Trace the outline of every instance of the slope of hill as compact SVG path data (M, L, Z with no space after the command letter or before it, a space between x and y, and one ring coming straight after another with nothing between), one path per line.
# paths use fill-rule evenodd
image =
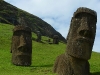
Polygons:
M59 45L52 44L48 44L45 40L49 39L48 38L48 37L43 36L42 41L45 43L39 43L33 40L32 43L33 43L32 48L32 65L30 67L16 66L11 63L11 58L12 54L10 53L11 41L12 34L12 30L14 26L12 25L11 25L0 23L0 75L57 75L52 72L54 62L57 56L63 53L64 53L64 52L66 48L66 44L64 44L60 42ZM91 75L100 75L100 53L93 52L92 55L91 59L89 60L90 64L90 67ZM34 33L32 33L32 37L36 39L36 34Z
M66 42L65 38L58 32L49 24L44 21L40 18L27 12L12 5L8 3L3 0L0 0L0 21L1 23L5 23L15 25L25 25L30 27L31 29L32 27L32 31L35 33L37 33L37 31L40 31L43 36L51 37L51 39L54 35L58 35L60 40L64 42Z

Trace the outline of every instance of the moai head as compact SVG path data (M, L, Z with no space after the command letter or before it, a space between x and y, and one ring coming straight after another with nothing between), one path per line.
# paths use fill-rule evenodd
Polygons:
M15 26L15 28L13 30L12 44L11 48L12 54L12 63L16 65L27 66L31 65L31 60L32 56L31 58L32 52L32 41L31 36L32 38L31 29L28 27L27 27L19 25L20 26Z
M72 18L70 28L67 39L68 39L67 44L67 51L66 53L74 57L75 57L88 60L89 58L90 60L93 45L95 37L96 31L97 14L95 11L88 8L81 7L77 9Z
M59 44L59 36L58 35L54 35L53 38L53 43L55 44Z
M37 31L37 42L40 42L41 40L41 35L40 31Z

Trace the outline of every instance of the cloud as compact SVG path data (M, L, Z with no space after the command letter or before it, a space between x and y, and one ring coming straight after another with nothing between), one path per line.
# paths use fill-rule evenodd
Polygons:
M51 25L66 38L69 28L70 24L71 17L72 17L74 12L75 12L78 7L87 7L96 11L97 13L97 20L98 18L97 25L97 29L95 41L93 49L95 51L99 51L100 53L99 47L100 45L98 41L99 41L100 36L99 32L100 34L100 6L99 8L100 4L100 1L98 0L87 0L89 1L85 0L4 0L18 7L19 8L24 10L37 16L41 18L45 21Z

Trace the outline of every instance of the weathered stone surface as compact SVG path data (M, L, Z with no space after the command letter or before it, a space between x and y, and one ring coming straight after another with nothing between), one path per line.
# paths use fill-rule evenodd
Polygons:
M65 53L57 57L56 61L54 65L54 69L53 71L59 75L90 75L90 68L88 60L91 58L91 54L94 41L96 32L96 25L97 19L97 15L95 11L88 8L82 7L81 7L77 9L72 18L69 31L67 38L67 48Z
M63 54L59 56L58 56L54 65L54 67L53 72L58 74L59 75L89 75L90 74L89 69L90 71L90 66L88 61L87 60L79 59L75 57L70 56L70 55Z
M31 65L32 53L32 41L31 36L32 38L31 29L28 27L23 26L17 25L19 26L15 26L15 28L13 30L12 42L11 47L12 59L12 63L16 65L25 66L30 66Z

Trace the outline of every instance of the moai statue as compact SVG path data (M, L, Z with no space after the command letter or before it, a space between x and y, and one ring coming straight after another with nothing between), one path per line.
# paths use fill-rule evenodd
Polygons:
M90 75L90 68L88 60L91 58L92 47L93 47L96 31L97 14L95 11L85 7L81 7L77 9L72 18L69 31L68 36L67 44L67 48L65 53L57 57L56 62L55 62L53 71L59 75Z
M41 35L40 31L37 31L36 35L37 33L37 42L41 42Z
M54 35L53 38L53 44L59 44L59 36L58 35Z
M30 66L31 65L32 55L32 41L31 36L32 38L31 29L29 27L18 25L19 26L15 26L15 28L13 30L13 34L11 47L12 59L12 63L19 66Z

